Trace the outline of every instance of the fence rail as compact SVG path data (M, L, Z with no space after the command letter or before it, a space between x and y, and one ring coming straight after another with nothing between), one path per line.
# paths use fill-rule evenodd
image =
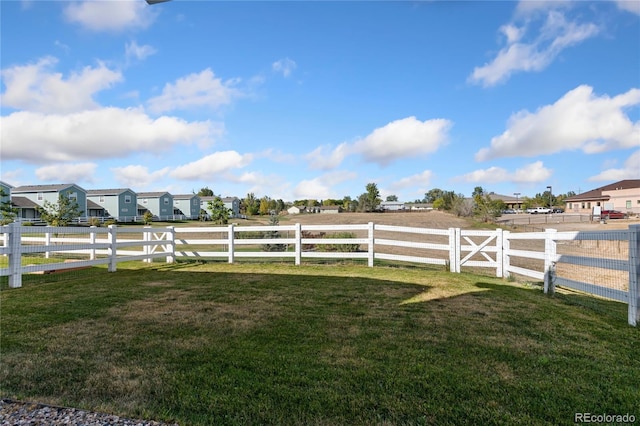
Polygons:
M557 285L627 303L629 308L629 324L636 325L640 316L639 290L640 262L640 225L631 225L628 230L599 232L560 232L550 229L540 232L516 233L500 229L494 230L430 229L369 223L350 225L227 226L163 228L141 227L33 227L16 224L0 227L1 243L0 254L7 257L6 267L0 268L0 276L8 276L9 287L21 287L23 274L107 264L107 271L114 272L119 262L137 260L148 262L161 257L170 264L177 258L222 258L233 264L236 258L271 258L292 259L299 266L303 259L364 259L371 268L377 260L440 265L457 274L464 268L491 268L497 277L508 277L513 274L544 281L544 291L552 293ZM65 262L23 265L22 258L35 255L58 256L67 254L76 256L73 262Z

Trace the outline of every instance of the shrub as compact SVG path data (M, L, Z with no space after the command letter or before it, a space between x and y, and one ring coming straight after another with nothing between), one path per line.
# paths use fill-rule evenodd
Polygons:
M360 245L356 243L348 243L344 244L317 244L317 250L321 251L330 252L355 252L360 250ZM355 234L348 232L338 232L340 233L331 234L323 238L345 239L346 238L354 238L357 236Z

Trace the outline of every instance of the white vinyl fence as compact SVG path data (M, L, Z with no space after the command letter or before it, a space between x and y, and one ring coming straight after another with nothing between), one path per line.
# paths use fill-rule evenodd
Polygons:
M229 226L162 228L140 227L39 227L12 225L0 227L2 239L0 254L9 258L0 270L0 276L9 276L9 287L21 287L22 274L44 271L56 271L105 264L110 272L116 271L117 262L137 260L151 262L156 258L164 258L169 264L177 258L198 259L224 259L233 264L237 258L267 258L290 259L298 266L305 259L362 259L372 268L375 261L416 263L440 265L457 274L464 268L491 268L497 277L522 276L544 281L544 292L553 292L556 286L566 287L629 304L629 324L636 326L640 316L639 294L640 258L640 225L631 225L628 230L589 232L557 232L552 229L541 232L520 233L498 230L433 229L369 224L335 225ZM47 262L25 265L23 259L41 255Z

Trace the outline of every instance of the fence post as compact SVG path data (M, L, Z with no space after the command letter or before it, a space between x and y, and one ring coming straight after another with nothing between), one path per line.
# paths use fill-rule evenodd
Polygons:
M555 235L557 231L556 229L545 229L545 243L544 266L544 293L553 294L555 290L555 275L556 253L556 246Z
M456 228L449 228L449 268L450 272L456 272L456 259L458 258L458 254L456 246Z
M295 265L298 266L301 264L302 242L301 239L302 232L301 231L301 224L296 222L295 227L295 247L294 245L295 253Z
M502 278L504 276L503 267L503 230L499 227L496 231L496 264L497 262L496 271L496 277Z
M117 267L117 245L116 247L117 241L117 225L109 225L108 228L109 229L108 236L109 247L108 252L109 257L108 272L115 272Z
M9 224L8 241L8 245L10 249L9 260L9 276L8 283L10 288L18 288L22 286L21 255L21 235L22 227L14 223Z
M47 227L47 231L45 233L45 246L49 247L51 244L51 234L50 229L51 228ZM50 258L50 251L47 250L45 253L45 258L48 259Z
M504 231L502 235L502 260L503 278L510 278L510 270L509 272L510 262L510 231Z
M234 262L234 252L235 250L234 245L234 237L235 239L234 231L234 225L233 223L228 226L228 263L233 264Z
M172 226L167 226L166 239L167 242L165 246L165 251L167 254L165 261L170 264L174 263L175 257L175 228Z
M151 263L152 261L151 256L150 258L151 251L152 253L151 247L148 243L152 242L151 231L152 226L144 226L143 233L142 232L144 246L143 244L143 253L145 256L144 260L143 258L143 263Z
M374 249L375 239L374 234L375 226L373 222L369 222L368 225L368 266L373 268L374 264L375 254Z
M96 243L97 226L91 226L90 228L89 239L89 243L94 247ZM96 256L96 250L91 248L90 253L90 260L95 260Z
M635 224L629 226L630 233L629 240L629 276L628 323L633 326L637 326L637 324L640 319L640 225Z

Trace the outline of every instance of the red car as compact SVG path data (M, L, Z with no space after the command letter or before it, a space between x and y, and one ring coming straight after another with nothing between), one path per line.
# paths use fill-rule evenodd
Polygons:
M611 219L624 219L626 216L626 214L620 211L614 210L602 210L601 213L601 217Z

